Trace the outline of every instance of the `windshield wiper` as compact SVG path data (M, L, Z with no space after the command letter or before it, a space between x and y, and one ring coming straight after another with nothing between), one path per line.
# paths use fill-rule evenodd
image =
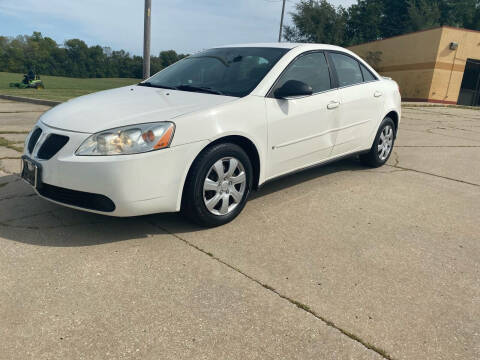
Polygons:
M179 90L195 92L200 92L220 95L224 94L220 91L207 87L199 87L186 84L180 85L176 87L164 85L155 84L150 82L142 82L136 85L140 86L169 89L174 90Z
M142 82L136 85L141 86L150 87L159 88L170 89L175 90L177 88L173 87L164 85L160 85L154 84L150 82Z
M176 87L175 89L187 91L198 92L210 93L211 94L223 95L224 94L220 91L207 87L200 87L184 84Z

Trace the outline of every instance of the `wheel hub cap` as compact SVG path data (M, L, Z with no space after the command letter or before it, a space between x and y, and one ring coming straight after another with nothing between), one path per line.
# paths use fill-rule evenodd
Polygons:
M227 190L229 186L229 182L227 181L223 181L221 184L221 190L223 191L227 191Z
M379 158L381 161L385 161L388 157L389 156L393 146L394 134L394 133L393 129L391 125L386 125L388 126L385 126L381 133L377 149Z
M216 215L226 215L235 209L242 200L245 193L247 176L243 164L237 159L232 157L226 157L219 160L213 164L207 173L204 183L203 193L204 203L210 213Z

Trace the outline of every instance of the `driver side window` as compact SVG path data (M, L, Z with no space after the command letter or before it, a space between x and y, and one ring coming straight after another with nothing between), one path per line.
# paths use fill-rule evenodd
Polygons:
M323 52L315 52L301 56L292 62L281 76L275 88L275 90L283 86L287 81L292 80L300 81L312 87L314 94L320 92L328 90L332 88L328 64Z

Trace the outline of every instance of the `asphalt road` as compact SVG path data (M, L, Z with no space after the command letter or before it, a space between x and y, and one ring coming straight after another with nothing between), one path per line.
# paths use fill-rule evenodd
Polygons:
M480 359L480 111L437 107L405 108L397 145L388 165L378 169L367 169L352 159L313 169L270 183L254 194L241 215L232 224L207 230L193 226L176 214L117 219L71 210L38 198L18 177L20 151L25 134L47 107L0 100L0 359L396 359Z

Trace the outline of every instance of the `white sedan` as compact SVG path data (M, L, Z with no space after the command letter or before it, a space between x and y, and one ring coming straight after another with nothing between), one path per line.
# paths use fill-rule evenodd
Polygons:
M375 167L383 165L391 154L400 121L401 101L398 86L394 81L382 77L364 61L349 50L331 45L274 43L241 45L213 48L185 58L138 84L79 97L57 106L42 115L27 138L22 163L22 177L34 186L39 195L51 201L78 209L114 216L132 216L155 213L180 211L201 225L214 226L229 222L242 211L251 191L272 179L304 168L357 154L363 163Z

